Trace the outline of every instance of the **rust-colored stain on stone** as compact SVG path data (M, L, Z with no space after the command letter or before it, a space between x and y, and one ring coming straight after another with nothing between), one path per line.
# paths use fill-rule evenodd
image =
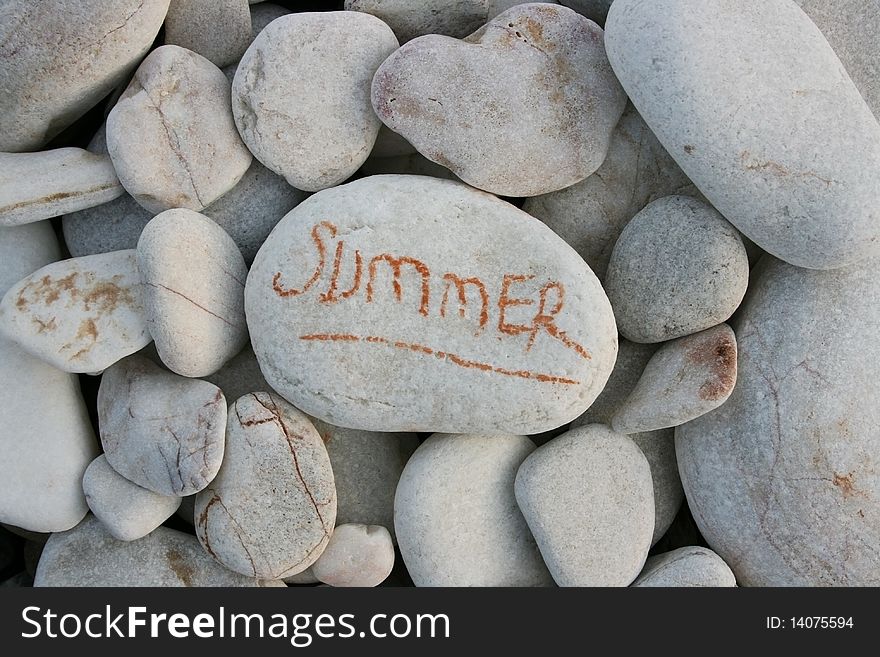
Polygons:
M169 548L166 552L166 556L169 566L181 582L188 587L192 586L194 572L192 566L186 562L185 558L174 548Z
M86 310L92 310L92 306L96 306L99 313L114 312L119 304L133 305L134 301L129 289L118 285L116 281L119 277L115 275L111 281L98 283L87 293L83 297L83 303Z
M833 475L832 482L841 492L846 500L847 499L862 494L854 485L854 473L852 472L842 475L834 471Z
M721 399L729 395L735 384L737 371L737 349L735 341L724 335L721 339L716 339L703 341L691 349L687 355L688 360L696 365L708 366L710 370L710 377L700 388L698 392L700 399L707 401L713 401Z

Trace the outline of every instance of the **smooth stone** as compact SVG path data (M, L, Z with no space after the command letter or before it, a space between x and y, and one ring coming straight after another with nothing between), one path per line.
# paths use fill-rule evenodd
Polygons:
M469 435L435 434L422 443L405 466L397 489L394 506L394 523L400 550L408 572L416 586L547 586L553 583L513 496L513 484L517 469L526 457L535 450L535 445L527 437L510 435Z
M79 148L61 148L48 151L33 153L0 153L0 226L7 226L38 221L105 203L124 194L109 157L94 154Z
M135 484L116 472L107 461L106 455L102 454L91 463L84 473L82 485L89 508L115 539L122 541L131 541L144 537L154 530L175 513L181 503L181 497L159 495Z
M90 109L125 79L149 49L161 27L169 5L169 0L121 0L115 3L104 0L80 0L76 2L54 2L50 8L30 0L7 0L0 10L0 90L0 151L36 151Z
M666 341L707 329L727 320L740 305L748 286L749 270L748 255L737 231L713 208L704 202L687 196L669 196L650 203L629 222L614 246L603 285L613 306L619 332L630 341L649 343Z
M312 565L304 570L291 576L284 577L283 580L287 585L302 586L320 584L320 582L314 575Z
M275 394L255 392L235 400L230 409L226 438L226 452L218 476L195 499L196 534L207 552L226 567L248 576L280 579L301 572L313 564L328 544L336 522L336 492L330 460L320 436L307 417Z
M274 392L264 378L252 348L249 343L242 351L225 364L220 369L204 378L223 390L226 399L237 399L253 391L263 391Z
M606 22L606 46L612 65L635 106L678 164L716 209L765 251L798 266L820 269L841 267L880 253L880 126L828 42L808 16L792 0L741 0L734 8L728 0L616 0Z
M363 12L373 15L389 25L401 44L423 35L434 34L463 38L481 27L487 20L489 0L345 0L345 10Z
M583 257L600 279L604 278L614 245L628 222L649 203L660 198L675 194L693 195L696 190L675 162L664 149L632 105L628 103L627 108L613 132L607 156L599 169L584 180L562 190L526 199L523 210L547 224Z
M669 428L655 431L642 432L629 435L641 450L648 461L652 477L655 512L655 518L652 545L656 544L672 525L682 505L684 493L679 476L674 443L674 431ZM590 424L602 424L610 426L613 415L634 389L646 366L657 349L656 345L644 345L621 339L618 355L613 372L601 394L585 413L571 423L571 429Z
M601 28L568 8L546 4L525 4L505 11L462 42L433 34L417 38L401 47L382 64L373 80L372 99L376 113L388 127L402 135L425 157L446 167L467 183L493 193L508 196L533 196L561 189L579 182L597 170L605 159L613 130L624 109L627 99L612 71L605 54Z
M723 560L716 554L707 548L692 546L657 555L648 559L642 572L631 586L638 587L736 587L736 580L734 574Z
M292 12L288 9L271 3L263 3L258 6L250 8L250 13L252 32L252 36L248 45L253 42L252 41L269 23Z
M252 40L251 15L247 0L171 0L165 23L165 44L176 45L198 53L219 67L238 61Z
M608 12L613 0L560 0L561 4L567 6L590 19L600 25L604 25Z
M877 34L880 29L880 0L795 0L822 32L840 59L856 86L876 117L880 118L880 46L877 39Z
M730 566L743 586L851 586L880 584L880 505L876 493L880 485L877 456L880 451L880 405L876 404L880 391L880 262L826 272L807 271L766 257L754 273L747 300L733 325L738 340L738 372L736 388L723 406L676 429L676 444L680 473L691 511L706 541Z
M7 339L0 337L0 428L0 506L0 522L11 524L31 532L63 531L76 525L88 511L81 487L82 474L89 463L97 454L97 445L76 376L61 371L26 353ZM60 258L60 250L50 222L38 222L12 227L0 227L0 295L28 274Z
M144 347L151 341L144 312L143 293L134 250L126 250L65 260L47 265L21 280L9 289L0 304L0 334L13 341L26 351L65 372L97 373Z
M107 147L122 185L147 210L156 213L173 208L184 208L199 212L234 187L250 166L252 158L237 132L232 118L229 83L221 71L204 57L177 46L163 46L153 51L138 68L132 81L107 118Z
M227 413L226 401L221 390L208 382L181 377L162 370L142 356L134 356L119 363L104 373L98 393L97 404L100 435L108 462L118 473L138 485L161 495L183 497L204 489L216 476L224 456L224 435Z
M144 302L149 329L163 363L172 371L183 376L202 377L215 372L247 344L248 334L244 311L244 288L248 269L233 239L208 217L189 210L175 209L158 214L144 229L138 241L137 260L144 287Z
M70 531L54 534L46 544L36 574L34 587L99 587L239 587L278 586L283 584L242 576L220 566L205 553L194 536L160 526L146 537L134 541L126 542L115 540L97 518L90 516Z
M325 549L312 567L313 574L319 581L334 587L375 587L382 583L390 574L394 565L395 553L391 535L385 527L360 524L338 524Z
M707 330L664 343L647 364L635 388L617 409L611 421L611 426L619 433L630 434L673 427L683 424L715 409L727 400L735 386L737 373L737 351L735 333L726 323Z
M601 425L589 425L572 430L537 449L519 467L514 485L516 500L537 543L542 556L556 583L561 586L628 586L641 571L650 548L654 526L654 505L650 467L642 452L632 440Z
M381 124L370 107L370 83L377 68L399 45L389 27L371 15L355 12L308 12L284 16L272 22L256 37L239 64L232 87L232 105L236 124L243 139L255 157L298 189L314 191L338 185L355 173L370 153ZM314 88L321 88L322 94L313 94Z
M337 426L375 431L420 431L508 433L536 433L565 424L581 414L601 391L613 367L618 344L613 314L599 282L580 257L547 227L511 205L459 183L418 176L374 176L313 195L284 217L261 249L248 276L245 305L254 351L269 384L300 410ZM383 199L381 203L364 203L367 198Z
M419 445L418 435L410 433L385 433L339 428L312 417L312 422L319 433L327 449L334 474L337 493L337 525L346 524L377 525L387 528L394 540L394 496L404 466Z
M279 220L309 195L289 185L285 179L277 175L255 160L235 187L202 211L231 237L241 252L247 265L251 264L257 252Z

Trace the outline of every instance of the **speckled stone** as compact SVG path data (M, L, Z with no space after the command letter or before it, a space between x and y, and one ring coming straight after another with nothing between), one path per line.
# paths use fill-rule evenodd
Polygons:
M395 556L394 546L389 531L384 527L359 524L338 524L335 529L327 546L311 569L319 581L335 587L376 587L387 578L393 569Z
M383 123L406 138L423 156L448 168L466 183L502 196L534 196L576 184L597 170L605 158L613 129L625 108L626 98L606 58L601 27L567 8L541 3L520 5L505 11L462 42L434 34L411 40L388 58L375 74L372 91L373 107Z
M183 47L201 55L219 67L238 61L252 40L251 15L247 0L171 0L165 23L165 43Z
M370 107L370 83L377 68L397 47L397 41L389 27L373 16L357 12L307 12L288 15L275 20L261 31L242 58L232 83L232 106L238 131L255 157L298 189L315 191L339 184L354 174L368 156L375 142L380 123Z
M615 0L606 23L606 47L612 66L635 106L678 164L715 208L762 249L794 265L818 269L838 268L880 254L880 126L831 46L810 18L791 0L652 0Z
M681 548L649 558L641 574L631 586L638 587L736 587L735 576L727 565L717 554L706 548L694 546Z
M450 435L436 434L425 441L406 464L397 489L394 510L397 539L408 572L417 586L552 586L552 581L514 498L513 484L517 469L526 457L534 451L535 445L527 437L508 435Z
M748 256L737 231L712 207L700 200L684 196L670 196L652 202L629 222L614 246L603 285L612 305L620 334L632 341L650 343L670 340L709 328L727 320L738 307L746 291L749 275Z
M537 449L520 465L515 482L516 500L536 540L542 556L556 583L562 586L627 586L639 575L647 556L654 527L654 507L650 466L633 440L602 425L589 425L572 430Z

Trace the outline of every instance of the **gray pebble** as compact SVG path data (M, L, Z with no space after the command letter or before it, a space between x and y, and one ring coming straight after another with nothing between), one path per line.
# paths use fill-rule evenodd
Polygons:
M219 67L238 61L252 40L251 23L251 16L247 0L171 0L165 23L165 44L174 44L198 53Z
M729 567L717 554L706 548L694 546L681 548L649 558L641 574L631 586L636 587L736 587L735 577Z
M333 587L375 587L382 583L390 574L394 565L395 553L391 535L385 527L359 524L338 524L335 529L327 546L312 568L315 577L320 581Z
M604 284L613 308L619 332L629 340L647 343L666 341L712 327L727 320L739 306L748 285L749 267L747 253L737 232L712 206L691 197L671 196L654 201L632 219L620 236L612 252Z

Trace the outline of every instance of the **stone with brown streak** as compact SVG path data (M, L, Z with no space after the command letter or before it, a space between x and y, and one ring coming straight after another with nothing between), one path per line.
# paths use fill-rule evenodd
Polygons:
M94 516L89 515L76 527L66 532L53 534L43 550L36 573L34 585L40 587L99 587L241 587L284 586L281 582L261 580L243 576L220 566L206 555L194 536L161 526L146 537L134 541L126 542L116 540Z
M6 0L0 7L0 98L0 151L30 151L38 149L78 118L120 84L150 48L168 10L169 0L78 0L74 2L53 2L49 5L28 0Z
M691 511L706 541L730 566L741 584L749 586L880 585L880 519L878 455L880 451L880 341L880 269L876 260L861 266L821 272L794 267L766 256L756 268L747 298L734 323L738 344L738 370L736 388L723 406L675 429L680 472Z
M320 436L307 417L276 395L255 391L235 401L230 408L224 461L216 479L197 496L195 505L196 533L205 550L218 561L234 571L254 577L280 579L303 571L316 561L328 543L336 521L336 493L333 473L328 455Z
M0 333L22 347L26 351L63 371L81 373L97 373L144 347L151 341L144 312L140 277L137 270L135 250L128 250L64 260L45 266L11 287L0 303Z
M618 408L611 421L614 430L626 434L650 431L678 426L712 411L726 401L735 387L737 372L736 338L732 329L725 323L704 331L664 343L647 364L635 388Z
M230 236L208 217L185 209L174 209L159 214L147 224L140 236L137 249L138 265L144 288L144 302L149 328L163 363L174 372L184 376L201 377L215 372L246 345L248 334L244 313L244 291L247 269L241 253Z
M94 154L79 148L62 148L38 153L0 153L0 227L33 222L106 203L122 195L124 191L118 180L109 157Z
M531 196L551 192L579 182L597 170L605 158L613 129L624 109L626 98L606 58L601 27L569 9L551 4L532 3L511 7L461 42L437 35L422 36L404 45L382 64L373 81L372 98L375 111L387 126L404 137L425 157L452 170L459 178L480 189L507 196Z
M171 45L157 48L141 64L131 82L107 118L107 147L120 181L127 191L146 209L156 213L173 208L186 208L199 212L234 187L248 169L252 158L237 132L232 118L229 82L221 71L204 57L183 48Z
M136 484L161 495L182 497L202 490L217 475L224 453L224 436L227 412L226 401L220 389L207 382L180 377L162 370L147 359L138 355L122 361L104 373L97 398L99 427L104 450L109 464L119 473Z

